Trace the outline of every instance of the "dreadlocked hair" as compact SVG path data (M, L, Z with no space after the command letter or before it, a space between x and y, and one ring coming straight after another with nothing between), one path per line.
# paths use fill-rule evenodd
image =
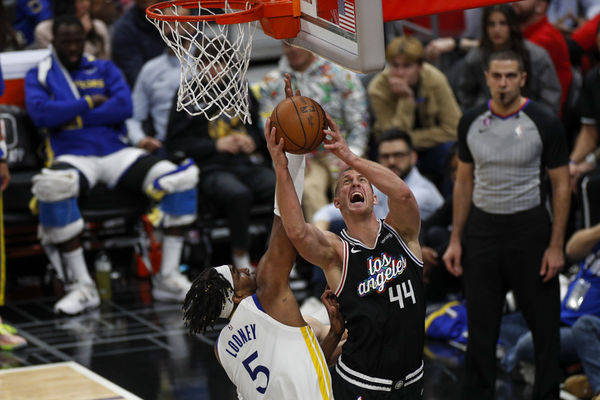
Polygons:
M185 298L183 306L183 316L186 326L192 334L199 333L205 333L208 327L213 327L221 312L223 304L228 295L229 290L233 290L231 284L219 273L213 268L207 268L193 281L192 285Z

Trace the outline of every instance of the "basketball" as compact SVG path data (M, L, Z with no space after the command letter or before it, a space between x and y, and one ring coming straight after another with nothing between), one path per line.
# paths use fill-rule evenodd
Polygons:
M325 115L324 111L320 104L310 98L303 96L296 96L286 98L276 106L271 115L271 126L276 128L276 142L279 143L280 139L284 138L284 151L295 154L304 154L313 151L320 145L323 140L325 135L323 131L327 126Z

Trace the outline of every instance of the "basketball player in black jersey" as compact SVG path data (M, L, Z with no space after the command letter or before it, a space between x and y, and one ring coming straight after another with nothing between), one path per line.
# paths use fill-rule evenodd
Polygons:
M416 200L407 185L393 172L384 166L357 156L350 151L335 122L327 115L330 130L326 130L325 148L350 167L341 173L336 187L334 205L340 209L347 227L339 236L319 229L305 221L287 166L288 161L283 150L283 140L276 144L275 131L267 120L265 134L277 175L277 197L282 220L288 236L300 254L307 260L323 269L329 285L337 296L348 331L348 338L342 349L342 354L332 371L333 391L337 400L422 399L423 365L422 359L425 309L421 248L418 241L420 218ZM373 184L389 197L389 213L385 220L376 220L372 206L377 202L371 184Z

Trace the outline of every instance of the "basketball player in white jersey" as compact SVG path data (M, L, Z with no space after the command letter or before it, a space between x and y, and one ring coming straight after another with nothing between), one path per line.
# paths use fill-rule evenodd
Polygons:
M260 399L284 400L289 399L333 399L331 380L325 355L332 354L344 330L343 321L336 304L327 304L332 327L320 346L310 326L304 321L289 284L289 274L298 254L287 237L279 216L279 211L275 200L275 215L268 249L259 262L256 278L246 269L239 269L226 265L206 270L194 281L184 303L184 320L192 333L203 332L219 318L229 318L229 324L221 330L215 348L216 355L231 380L237 387L238 395L245 400ZM290 155L289 172L293 176L298 198L302 197L304 172L304 156Z

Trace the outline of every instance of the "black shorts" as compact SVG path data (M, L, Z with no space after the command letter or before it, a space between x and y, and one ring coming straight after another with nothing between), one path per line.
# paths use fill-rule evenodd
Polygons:
M422 400L423 396L423 383L424 379L422 378L408 386L397 389L393 389L390 391L383 391L371 390L353 385L342 378L337 372L335 366L331 366L330 371L332 382L332 387L335 400Z

